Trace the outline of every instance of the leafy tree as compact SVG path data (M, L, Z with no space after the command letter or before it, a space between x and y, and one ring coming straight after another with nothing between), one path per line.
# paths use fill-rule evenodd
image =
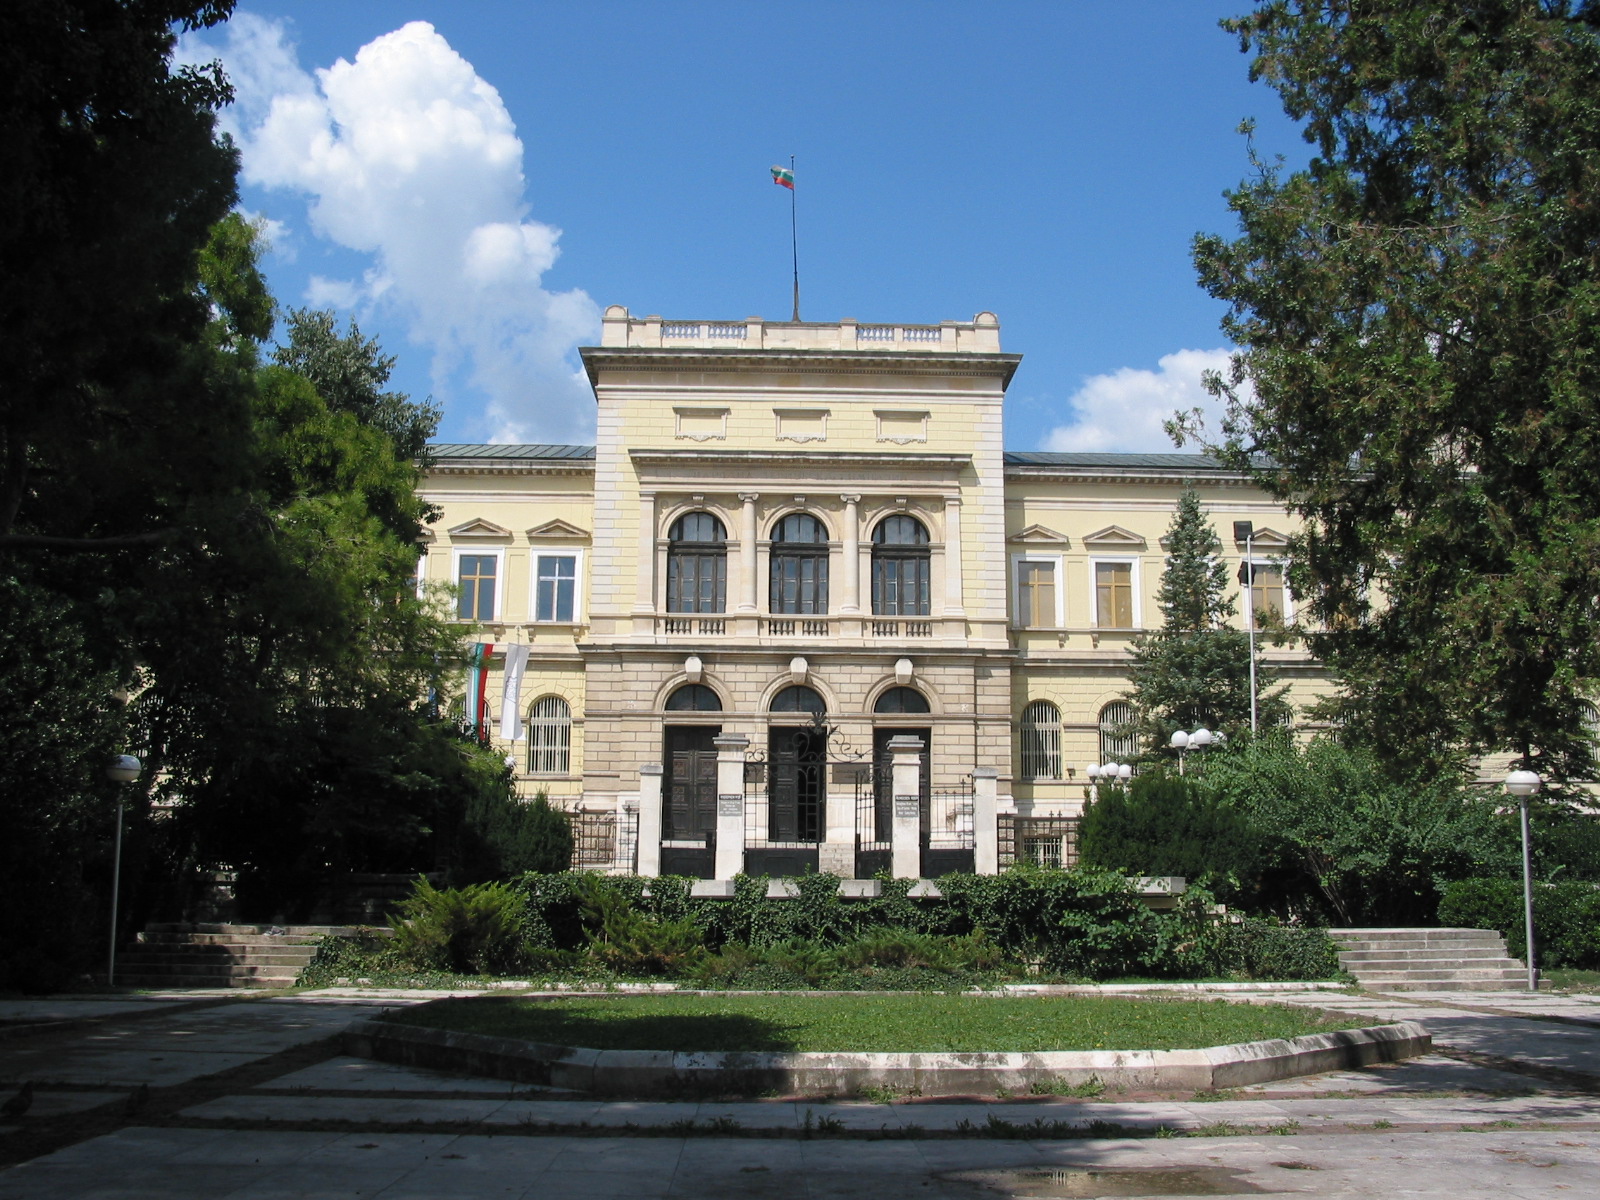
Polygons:
M1166 754L1171 733L1203 726L1233 734L1250 729L1250 646L1248 633L1229 624L1238 610L1229 593L1228 569L1218 556L1220 541L1202 510L1198 494L1191 488L1183 491L1166 537L1168 556L1157 597L1163 619L1162 628L1135 641L1130 674L1134 689L1127 696L1137 714L1139 734L1152 754ZM1271 690L1277 674L1258 658L1256 676L1258 725L1281 725L1290 712L1283 689Z
M1437 909L1439 889L1450 880L1514 869L1516 851L1512 819L1498 810L1497 798L1470 791L1448 773L1424 779L1404 777L1367 750L1349 748L1325 736L1299 747L1287 734L1277 733L1214 754L1195 782L1201 791L1241 813L1263 841L1268 864L1255 905L1288 916L1324 918L1341 925L1430 924Z
M353 413L364 425L386 432L393 440L397 457L413 461L425 455L427 440L434 435L442 412L433 402L415 403L404 393L382 391L397 360L383 353L375 339L365 339L352 318L344 336L338 332L333 311L293 309L286 319L288 341L275 350L272 361L308 379L332 411Z
M1160 770L1137 776L1129 786L1102 788L1097 799L1086 807L1080 829L1079 854L1084 865L1138 875L1177 875L1204 886L1231 905L1251 899L1263 864L1264 840L1241 811L1214 792L1198 786L1195 778L1170 775Z
M1212 383L1228 404L1221 451L1306 518L1293 551L1292 582L1326 628L1310 645L1345 681L1337 717L1391 758L1445 759L1462 753L1514 749L1557 777L1593 777L1578 701L1600 674L1600 508L1593 499L1600 458L1600 177L1600 6L1590 0L1270 0L1226 25L1254 55L1250 76L1273 85L1314 150L1308 166L1295 172L1268 162L1229 196L1240 237L1198 236L1194 255L1203 287L1231 306L1222 327L1239 349L1228 377Z

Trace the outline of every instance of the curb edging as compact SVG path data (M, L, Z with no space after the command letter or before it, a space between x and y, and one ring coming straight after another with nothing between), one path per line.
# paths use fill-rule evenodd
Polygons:
M1432 1036L1420 1023L1408 1022L1199 1049L1155 1051L1064 1051L1021 1053L808 1053L605 1050L546 1044L366 1019L354 1023L339 1037L345 1054L402 1065L476 1075L609 1097L679 1097L773 1092L827 1096L855 1095L867 1088L886 1088L928 1096L1028 1090L1033 1083L1087 1084L1095 1081L1112 1090L1199 1090L1237 1087L1415 1057L1432 1051Z

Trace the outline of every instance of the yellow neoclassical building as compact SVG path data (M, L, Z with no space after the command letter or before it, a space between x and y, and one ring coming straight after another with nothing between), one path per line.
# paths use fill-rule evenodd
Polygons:
M454 608L483 652L465 688L467 717L483 722L515 763L523 793L541 792L578 814L584 864L727 879L738 870L778 876L819 869L862 880L880 869L926 877L954 869L993 870L1015 858L1070 859L1073 822L1088 792L1087 767L1133 754L1116 731L1126 719L1127 651L1135 636L1160 622L1155 597L1165 559L1161 543L1182 488L1196 487L1230 557L1245 557L1234 523L1250 522L1255 604L1294 616L1279 564L1291 517L1245 477L1198 455L1006 452L1002 404L1021 355L1004 352L994 314L933 325L670 321L609 308L599 345L581 351L598 406L596 445L435 445L424 495L442 511L420 566L422 582L455 586ZM1299 700L1322 688L1321 668L1295 647L1265 649Z

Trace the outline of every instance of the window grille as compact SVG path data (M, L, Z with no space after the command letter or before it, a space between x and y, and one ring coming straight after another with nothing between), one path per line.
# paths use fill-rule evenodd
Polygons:
M529 771L533 774L566 774L570 772L571 760L571 711L566 701L556 696L546 696L536 701L531 708L528 727L529 739Z
M1051 780L1062 778L1062 732L1060 710L1053 703L1041 700L1030 703L1024 711L1021 723L1021 774L1024 779Z
M1099 718L1100 762L1123 762L1134 757L1139 753L1137 733L1131 727L1136 719L1132 705L1125 701L1112 701L1102 708Z

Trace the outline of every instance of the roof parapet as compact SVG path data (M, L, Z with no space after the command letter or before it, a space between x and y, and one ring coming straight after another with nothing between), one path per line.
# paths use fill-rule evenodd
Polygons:
M756 316L736 321L665 320L656 314L634 319L625 306L611 305L603 314L601 348L789 350L949 353L1000 353L999 319L992 312L980 312L969 322L946 321L935 324L870 324L847 318L835 323L768 321Z

